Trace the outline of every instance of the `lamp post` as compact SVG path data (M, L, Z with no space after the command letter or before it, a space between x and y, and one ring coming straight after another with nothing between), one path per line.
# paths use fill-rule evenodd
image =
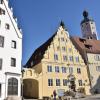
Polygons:
M22 95L21 93L22 97L22 100L24 100L23 95L23 84L24 86L23 81L23 77L25 70L23 68L21 71L22 73L22 75L21 80L22 78L21 83L21 91Z

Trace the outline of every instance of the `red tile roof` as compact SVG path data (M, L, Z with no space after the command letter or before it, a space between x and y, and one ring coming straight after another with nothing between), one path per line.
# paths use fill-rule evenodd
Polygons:
M85 61L86 64L87 62L86 53L100 54L100 40L86 39L78 37L71 37L71 39L73 43L79 51Z

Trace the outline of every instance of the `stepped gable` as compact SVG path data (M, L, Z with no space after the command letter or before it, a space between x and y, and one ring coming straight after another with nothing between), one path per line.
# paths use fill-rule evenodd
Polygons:
M79 51L83 58L85 62L86 64L87 62L86 53L100 54L100 40L86 39L78 37L71 37L71 39L73 43Z
M50 37L47 41L34 51L34 52L27 63L26 66L31 67L29 63L29 62L33 61L33 66L39 63L43 57L44 54L48 47L49 45L50 47L50 45L53 40L53 39L57 33L56 31L55 34L52 35L52 37Z

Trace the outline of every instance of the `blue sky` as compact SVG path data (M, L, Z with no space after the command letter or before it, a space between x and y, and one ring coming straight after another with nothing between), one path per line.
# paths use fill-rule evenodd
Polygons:
M95 20L99 37L100 37L100 16L100 0L9 0L10 2L10 6L14 7L13 8L14 14L18 19L18 22L23 31L23 55L22 64L24 65L32 54L36 48L37 48L43 43L56 31L59 26L60 21L63 20L67 29L68 29L70 35L77 36L81 36L80 23L83 18L82 13L84 9L88 10L90 17L91 17Z

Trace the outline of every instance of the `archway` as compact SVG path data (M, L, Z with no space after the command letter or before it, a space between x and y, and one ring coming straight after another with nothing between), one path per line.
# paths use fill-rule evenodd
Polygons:
M8 81L8 95L18 95L18 80L15 78L9 78Z
M37 80L35 79L24 79L23 82L23 94L25 98L36 98L37 99L39 95L39 84Z

